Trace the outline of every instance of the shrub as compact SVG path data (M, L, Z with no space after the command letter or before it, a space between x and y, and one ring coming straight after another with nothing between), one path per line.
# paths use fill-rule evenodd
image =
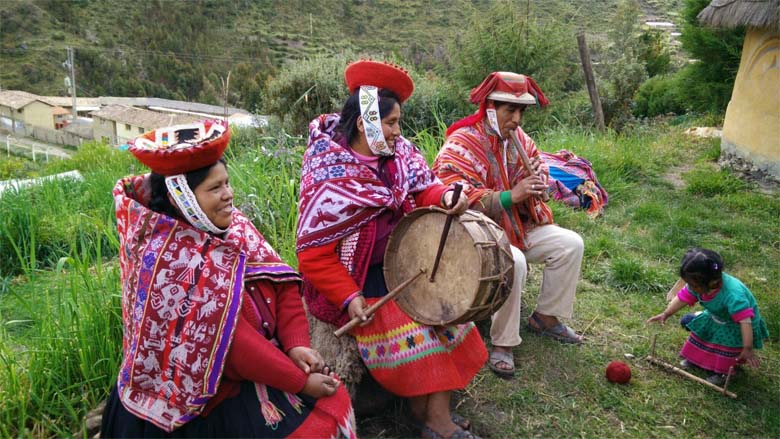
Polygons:
M635 98L634 115L638 116L651 117L671 113L680 114L686 112L686 107L684 98L681 94L679 75L671 75L669 76L656 76L649 79L640 86Z
M522 13L515 2L503 0L495 2L487 11L475 10L464 25L465 31L448 47L453 61L454 76L465 87L471 88L477 85L492 71L512 71L533 76L547 96L555 96L561 92L581 88L582 80L576 53L575 34L571 24L561 19L541 14L533 17Z

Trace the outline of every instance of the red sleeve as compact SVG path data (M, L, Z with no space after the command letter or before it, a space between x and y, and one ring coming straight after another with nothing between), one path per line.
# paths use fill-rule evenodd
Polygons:
M292 348L301 346L310 348L309 328L299 291L300 288L298 282L285 282L271 285L276 290L276 312L277 320L276 325L278 337L285 353Z
M328 301L340 308L344 301L351 295L361 289L354 281L347 270L340 262L336 250L338 242L334 242L316 247L310 247L297 253L299 263L298 267L299 271Z
M694 295L689 292L686 284L682 289L678 291L677 295L678 299L687 304L691 306L695 305L698 300Z
M431 205L442 207L442 198L445 192L452 189L450 186L439 184L434 184L422 191L415 194L415 201L418 207L430 206Z
M238 320L233 339L225 364L225 376L234 381L248 380L253 382L265 384L277 389L291 393L299 393L304 387L307 380L307 375L293 363L291 359L253 328L244 317L240 315Z

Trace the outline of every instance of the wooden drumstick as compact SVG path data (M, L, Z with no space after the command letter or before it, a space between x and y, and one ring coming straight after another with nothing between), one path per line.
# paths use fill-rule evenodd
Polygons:
M733 372L733 365L729 370L725 384L722 388L703 379L679 368L663 361L659 359L655 358L655 348L657 333L654 337L651 350L651 354L647 356L647 360L653 364L655 364L684 377L688 379L705 385L731 398L735 399L738 398L736 394L727 390L728 383L731 375Z
M426 269L421 268L419 272L399 285L378 301L365 310L365 315L371 315L382 306L397 295L410 284L420 276L426 272ZM363 321L359 317L355 317L334 332L335 337L339 337Z
M436 256L429 280L429 282L434 282L436 272L437 272L440 261L454 215L449 215L445 221L445 222ZM451 204L449 208L453 208L457 203L463 186L459 183L455 183Z
M532 166L530 160L520 142L515 131L511 130L509 136L516 149L517 149L523 163L524 167L529 175L537 175ZM539 196L544 202L549 201L549 194L545 189Z

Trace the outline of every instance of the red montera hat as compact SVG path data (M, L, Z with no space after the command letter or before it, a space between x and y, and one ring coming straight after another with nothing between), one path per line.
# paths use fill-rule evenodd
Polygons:
M368 60L361 60L352 63L347 66L344 75L350 94L354 93L361 86L374 86L380 89L388 89L397 94L402 104L411 96L414 89L414 83L406 70L401 67L391 63Z
M144 164L154 172L166 176L181 174L205 167L218 161L222 156L229 142L230 134L226 122L214 120L205 120L197 123L160 128L146 133L130 142L129 150Z
M532 78L524 75L511 72L493 72L485 78L482 83L471 91L470 96L470 102L476 104L480 104L487 100L493 100L497 101L531 105L538 102L540 106L546 106L549 102Z

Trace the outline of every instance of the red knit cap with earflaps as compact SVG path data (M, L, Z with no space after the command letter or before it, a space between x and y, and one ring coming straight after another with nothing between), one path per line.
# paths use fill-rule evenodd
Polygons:
M374 86L380 89L388 89L394 92L399 98L401 103L405 102L412 94L414 89L414 83L406 70L399 66L391 63L368 60L362 60L351 63L347 67L344 74L346 83L351 95L361 86Z

